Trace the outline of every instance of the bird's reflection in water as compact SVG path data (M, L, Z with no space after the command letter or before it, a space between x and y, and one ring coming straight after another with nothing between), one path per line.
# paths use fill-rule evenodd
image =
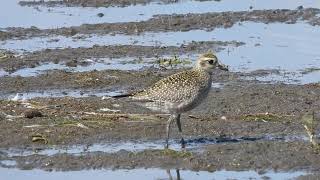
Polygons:
M172 170L166 170L167 173L169 177L168 180L181 180L180 174L180 170L178 169L175 170L176 174L176 178L172 176L171 171Z

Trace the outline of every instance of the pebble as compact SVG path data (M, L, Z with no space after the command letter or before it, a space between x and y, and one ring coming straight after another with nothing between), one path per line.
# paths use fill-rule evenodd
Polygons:
M35 117L42 117L43 116L41 112L37 110L28 110L30 111L26 111L24 114L24 117L27 118L31 119Z

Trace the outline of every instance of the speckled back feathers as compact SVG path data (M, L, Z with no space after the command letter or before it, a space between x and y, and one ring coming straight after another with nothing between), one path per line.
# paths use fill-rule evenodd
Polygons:
M204 88L208 88L211 83L211 76L206 72L200 69L191 69L193 70L184 71L167 77L155 83L152 87L134 95L133 99L142 99L154 101L160 101L174 103L179 103L183 102L188 101L195 98Z

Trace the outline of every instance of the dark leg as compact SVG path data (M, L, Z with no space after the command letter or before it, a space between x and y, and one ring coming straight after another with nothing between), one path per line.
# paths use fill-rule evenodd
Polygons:
M170 116L167 122L166 129L166 143L165 148L169 148L169 143L168 140L169 142L170 128L171 124L174 119L176 118L175 115L170 115Z
M177 180L181 180L180 173L179 171L181 170L177 169L176 168Z
M183 137L181 125L180 118L180 116L182 115L178 114L176 120L177 125L179 130L179 134L181 139L181 148L183 148L184 150L185 146L185 142Z

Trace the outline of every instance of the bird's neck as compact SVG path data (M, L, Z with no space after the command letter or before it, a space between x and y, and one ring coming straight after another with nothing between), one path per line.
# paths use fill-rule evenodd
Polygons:
M209 90L212 84L212 73L207 72L207 71L202 68L198 68L194 67L193 70L193 71L197 72L195 73L197 77L195 78L198 78L199 82L201 82L201 87L205 88L205 89L209 88Z
M210 70L211 71L207 70L206 70L198 66L196 66L193 68L196 72L197 71L201 73L207 74L207 75L211 76L213 72Z

